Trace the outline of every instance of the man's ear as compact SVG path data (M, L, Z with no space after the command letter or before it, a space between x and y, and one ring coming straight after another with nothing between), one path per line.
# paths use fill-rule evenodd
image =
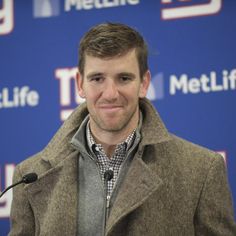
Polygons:
M85 96L83 88L83 81L81 73L78 71L76 75L76 84L79 96L83 98L85 98Z
M139 94L139 97L142 98L146 96L147 94L148 89L150 84L151 76L151 74L149 70L144 74L143 79L141 82Z

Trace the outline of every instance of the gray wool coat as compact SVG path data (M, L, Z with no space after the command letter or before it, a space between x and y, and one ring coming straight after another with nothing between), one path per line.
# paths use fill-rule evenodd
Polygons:
M185 236L197 235L214 236L236 236L236 226L234 221L231 195L228 184L225 165L222 156L172 135L167 131L155 109L147 99L140 99L140 105L143 115L143 124L141 130L142 138L127 174L121 186L111 210L106 229L106 236L174 236L178 235ZM37 182L27 185L21 185L14 188L11 215L11 227L10 236L17 235L29 236L34 235L57 236L66 235L70 236L77 235L78 209L78 176L77 163L79 156L79 151L73 148L70 144L71 139L87 114L86 104L79 106L59 130L44 150L19 164L16 168L14 175L14 181L20 180L25 173L35 172L40 176Z

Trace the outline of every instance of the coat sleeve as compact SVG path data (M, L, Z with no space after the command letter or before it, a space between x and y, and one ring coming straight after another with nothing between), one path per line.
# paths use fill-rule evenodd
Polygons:
M231 194L228 183L226 169L224 161L221 156L217 155L214 159L209 170L207 175L205 181L201 194L195 217L195 235L200 236L206 235L207 236L236 236L236 225L234 220Z
M24 184L21 184L13 188L13 198L11 208L10 218L11 222L11 228L8 236L21 236L26 235L28 236L35 235L35 226L34 215L28 200L27 197L27 193L24 189ZM19 181L22 177L19 166L18 165L15 169L14 173L13 182L15 182Z

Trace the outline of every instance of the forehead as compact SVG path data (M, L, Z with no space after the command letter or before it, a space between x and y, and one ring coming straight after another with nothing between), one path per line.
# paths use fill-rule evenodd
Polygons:
M84 73L87 74L95 71L97 72L101 72L105 71L110 72L108 71L113 72L117 71L119 73L125 71L131 71L134 73L139 72L138 62L135 50L134 49L124 54L112 57L101 58L99 57L89 55L85 55Z

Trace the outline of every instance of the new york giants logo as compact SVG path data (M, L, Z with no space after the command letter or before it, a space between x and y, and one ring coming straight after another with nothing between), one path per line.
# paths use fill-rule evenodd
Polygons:
M13 30L14 24L14 17L13 4L13 0L2 0L2 8L0 5L0 35L8 34Z
M39 18L50 17L59 15L60 9L60 0L34 0L33 3L33 14L35 18Z
M13 171L14 173L15 165L13 164L5 164L5 170L3 174L0 168L0 190L1 191L11 185L12 183ZM11 204L12 200L12 190L9 190L8 192L3 195L3 196L0 200L0 218L5 218L9 217L10 213ZM2 184L3 182L1 177L3 177L5 183L3 187L2 188Z
M183 18L200 16L216 14L217 13L221 10L222 4L222 0L161 0L162 6L163 4L163 8L161 11L161 18L164 20L178 19Z

